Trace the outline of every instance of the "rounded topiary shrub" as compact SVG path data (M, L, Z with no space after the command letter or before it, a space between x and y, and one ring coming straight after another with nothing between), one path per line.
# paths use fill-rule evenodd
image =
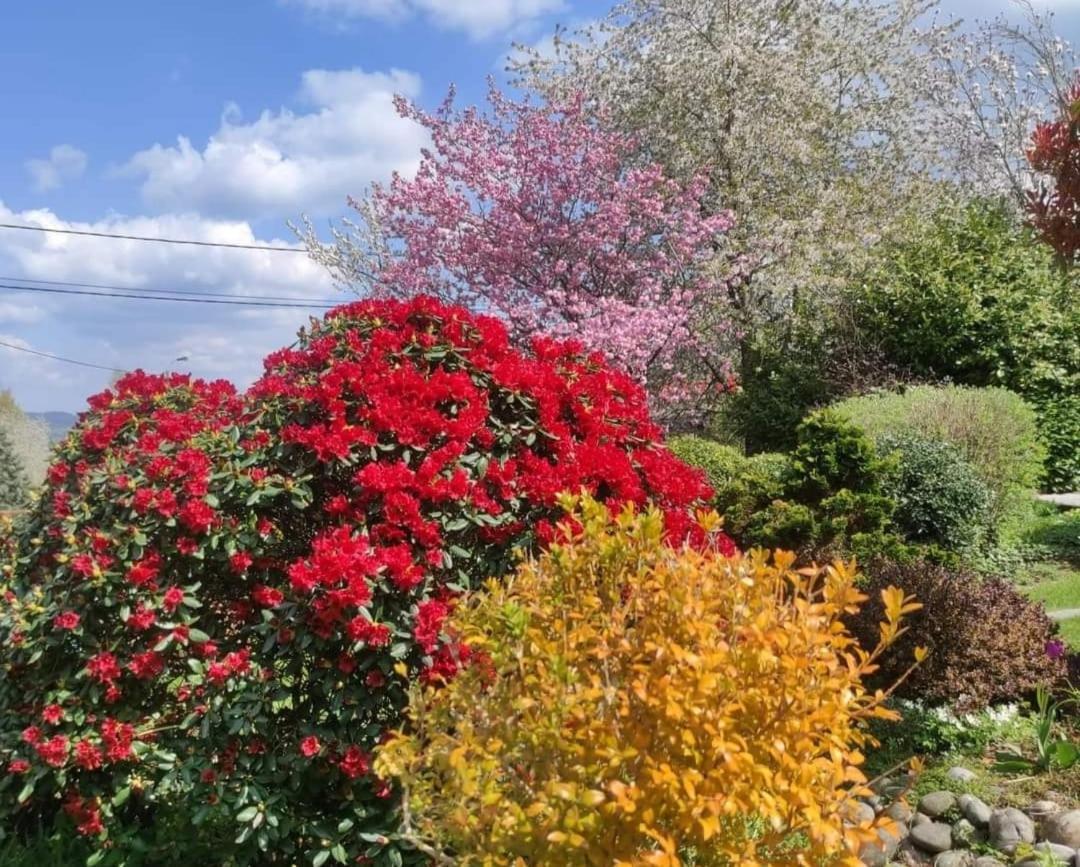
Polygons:
M1056 682L1065 672L1064 662L1050 645L1056 634L1056 624L1048 617L1042 604L1028 599L1008 580L981 576L920 560L902 563L881 559L863 565L864 587L870 601L848 623L864 649L873 648L879 638L877 623L884 609L879 591L894 586L913 596L924 606L907 619L907 630L897 643L879 659L880 668L874 683L890 685L906 671L915 646L928 648L926 660L900 685L896 695L949 706L961 712L973 711L996 702L1019 700L1033 692L1038 685Z
M70 823L89 838L108 839L100 864L143 848L150 863L165 863L168 852L154 849L153 829L174 820L188 826L189 852L204 844L222 863L401 863L417 856L395 842L397 792L371 772L370 751L399 718L411 681L452 677L468 653L443 626L456 598L481 580L506 570L515 547L542 543L552 531L559 491L584 489L609 504L654 502L664 511L667 533L680 538L693 529L692 509L710 495L702 477L663 448L638 385L570 344L538 341L527 351L511 346L501 323L423 298L409 302L363 302L339 308L301 334L297 345L268 357L265 375L243 396L226 384L133 374L91 401L90 410L60 448L41 501L19 538L19 558L0 617L0 639L8 650L0 690L0 813L6 826Z
M893 520L906 539L920 544L935 545L949 551L968 551L991 532L993 524L991 510L992 498L985 484L955 446L909 433L883 435L876 440L879 453L899 457L884 486L885 492L895 504Z

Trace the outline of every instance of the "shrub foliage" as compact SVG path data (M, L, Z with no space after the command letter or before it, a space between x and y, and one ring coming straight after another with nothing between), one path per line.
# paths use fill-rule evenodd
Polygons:
M809 864L853 854L874 833L867 825L846 826L843 809L864 783L859 747L866 742L863 719L890 715L861 683L877 656L860 650L840 622L862 600L849 565L795 572L790 553L728 558L709 550L675 549L664 544L661 513L626 508L614 518L607 508L585 498L555 546L522 566L506 585L492 584L451 616L472 656L470 667L444 689L416 688L410 708L411 733L398 735L381 748L375 767L402 781L411 817L406 832L433 853L449 850L460 865L558 864L562 865ZM919 606L893 588L883 594L882 646L902 635L901 618Z
M511 347L502 324L421 298L408 302L364 302L336 309L301 334L297 345L269 356L264 377L242 396L226 384L133 373L90 402L90 410L59 450L42 501L20 536L19 559L0 613L0 638L7 650L0 685L0 813L6 823L73 822L84 836L113 840L100 857L122 859L128 837L139 837L157 809L179 810L235 864L353 861L400 865L403 854L392 841L397 800L390 784L371 773L370 752L405 704L409 680L451 676L466 653L444 627L457 598L479 580L505 571L513 546L531 546L551 535L559 491L583 489L611 504L652 500L664 510L667 532L679 538L692 528L691 506L709 494L701 476L661 447L639 386L571 345L537 340L527 353Z
M981 541L985 541L992 527L990 491L954 445L908 433L881 436L877 441L878 450L885 455L896 454L899 459L885 486L886 493L895 505L893 518L899 532L908 540L916 543L937 546L947 551L969 552Z
M15 450L13 442L4 428L0 426L0 510L17 508L24 505L28 493L29 483L21 461Z
M913 434L954 445L990 489L992 516L995 528L1004 529L1030 513L1031 499L1038 486L1043 469L1045 450L1039 439L1036 415L1022 398L1006 389L995 387L980 388L920 385L909 387L900 392L882 392L850 398L834 406L835 411L852 421L875 438Z
M1072 278L1056 264L1053 253L1016 225L1004 207L979 202L960 211L946 210L915 230L906 242L892 246L857 293L866 333L880 343L889 358L919 378L951 381L972 386L1003 386L1023 396L1038 413L1040 433L1048 448L1045 483L1057 491L1080 484L1080 358L1080 305Z
M1036 686L1057 680L1064 672L1064 663L1047 655L1047 643L1057 630L1040 603L1029 601L1008 580L989 579L922 561L901 564L880 560L865 566L866 588L872 599L881 588L895 585L918 598L924 607L907 621L909 630L881 659L880 682L887 683L905 668L913 646L925 646L930 652L921 666L903 684L897 694L933 703L948 704L961 711L976 710L991 703L1019 699L1034 691ZM872 602L848 622L864 647L876 645L880 605Z

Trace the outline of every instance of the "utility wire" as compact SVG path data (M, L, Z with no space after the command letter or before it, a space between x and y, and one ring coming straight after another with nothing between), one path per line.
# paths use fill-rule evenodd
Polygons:
M124 292L202 296L251 300L291 302L301 302L305 304L324 304L335 306L343 302L330 299L309 299L298 296L250 295L193 289L167 289L140 287L131 287L107 284L35 279L0 275L0 282L14 282L66 287L110 290Z
M111 298L135 300L177 302L289 309L328 309L337 305L320 303L303 304L256 301L228 300L219 299L139 294L124 294L113 292L103 292L87 290L54 288L42 286L31 286L0 283L0 289L14 291Z
M0 229L26 230L60 234L151 242L209 247L266 251L272 252L308 254L306 248L291 247L278 247L266 245L213 242L208 241L145 236L90 231L17 224L0 223Z
M0 341L0 347L4 347L8 349L26 353L70 364L91 368L113 372L119 369L76 360L35 350L9 343Z

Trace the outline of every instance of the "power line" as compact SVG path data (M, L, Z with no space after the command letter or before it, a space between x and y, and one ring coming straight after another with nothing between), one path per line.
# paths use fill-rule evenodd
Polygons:
M10 349L74 365L113 372L119 369L76 360L35 350L1 341L0 346Z
M18 224L0 223L0 228L7 229L35 231L60 234L116 239L209 247L265 251L272 252L297 253L308 254L306 248L288 247L278 247L266 245L232 243L133 235L58 228Z
M14 291L47 293L54 294L99 297L134 300L175 302L288 309L329 309L337 305L320 303L305 304L233 300L140 294L124 294L113 292L103 292L87 290L55 288L40 286L17 285L0 283L0 289Z
M169 289L123 286L108 284L36 279L0 275L0 281L37 284L55 286L109 290L124 292L202 296L251 300L291 302L301 302L305 304L325 304L335 307L342 302L331 299L307 299L299 296L245 295L207 290L189 289Z

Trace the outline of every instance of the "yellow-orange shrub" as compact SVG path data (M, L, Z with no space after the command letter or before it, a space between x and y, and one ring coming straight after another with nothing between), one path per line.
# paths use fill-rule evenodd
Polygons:
M375 768L403 787L406 834L438 863L469 865L781 865L860 864L853 854L875 831L843 822L852 798L862 792L861 748L868 739L860 724L866 717L890 715L860 683L876 657L859 650L840 620L860 603L853 566L837 563L823 570L793 570L791 554L755 552L735 559L664 546L660 513L627 510L615 517L595 501L570 499L577 527L538 559L523 563L509 582L491 584L458 609L451 621L475 651L471 665L450 684L413 692L409 728L381 747ZM919 606L890 587L881 641L887 645L901 632L901 616ZM718 524L715 515L702 518L707 531Z

